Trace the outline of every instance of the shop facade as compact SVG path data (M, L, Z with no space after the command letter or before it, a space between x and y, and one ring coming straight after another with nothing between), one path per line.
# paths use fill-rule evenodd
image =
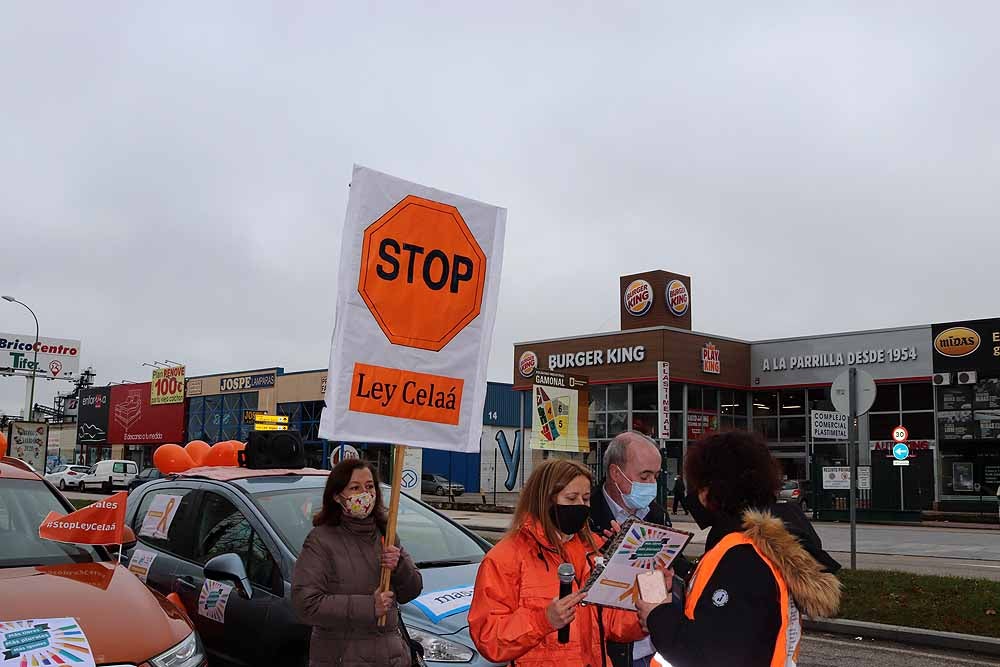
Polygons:
M581 374L590 378L590 452L567 455L589 464L600 478L603 452L612 437L631 428L656 438L663 454L665 478L681 470L687 449L707 434L730 429L750 429L761 435L782 466L786 479L812 481L818 503L833 507L842 503L840 489L823 489L823 469L848 465L847 442L812 438L811 412L833 410L829 385L852 365L872 375L878 387L874 406L858 420L858 460L872 484L860 493L862 507L900 511L935 510L956 511L995 508L1000 475L1000 319L969 321L761 341L746 341L691 330L692 292L690 278L660 270L620 277L621 331L518 343L514 347L513 381L515 390L530 392L535 369ZM657 438L657 362L668 362L670 369L670 437ZM893 466L892 431L901 424L909 431L909 466Z

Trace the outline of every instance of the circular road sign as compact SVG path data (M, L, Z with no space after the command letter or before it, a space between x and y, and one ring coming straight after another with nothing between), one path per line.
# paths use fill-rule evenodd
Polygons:
M438 352L479 315L483 300L486 277L486 256L456 207L409 195L365 229L364 235L358 291L389 341L394 344Z
M358 450L354 447L350 445L335 445L332 449L330 456L331 467L335 467L341 460L341 450L343 446L343 459L360 458Z
M901 461L907 459L909 455L909 447L904 443L900 442L895 445L892 451L894 458Z
M873 404L876 396L876 387L873 377L865 371L858 369L856 373L856 414L860 416L866 414ZM837 411L843 414L850 414L849 405L849 369L840 374L831 385L831 400Z
M402 488L409 489L415 488L419 481L419 477L414 469L405 469L402 474L401 483Z
M905 442L909 437L908 430L904 426L900 425L895 428L892 433L892 437L895 442L900 443Z

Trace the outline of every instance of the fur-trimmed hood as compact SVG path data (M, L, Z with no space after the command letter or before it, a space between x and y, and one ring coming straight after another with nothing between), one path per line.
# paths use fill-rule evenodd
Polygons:
M783 521L768 511L749 510L743 514L743 532L759 550L781 573L790 593L801 611L811 618L823 618L835 616L840 606L841 594L841 584L838 578L824 568L786 527Z

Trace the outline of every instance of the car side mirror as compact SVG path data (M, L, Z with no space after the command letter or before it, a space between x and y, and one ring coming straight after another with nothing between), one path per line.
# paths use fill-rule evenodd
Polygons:
M204 572L205 578L221 582L225 582L237 587L243 592L246 599L251 599L252 591L243 562L237 554L227 553L212 558L204 565Z
M137 544L137 538L132 528L126 525L123 530L122 542L122 550L128 550L133 549Z

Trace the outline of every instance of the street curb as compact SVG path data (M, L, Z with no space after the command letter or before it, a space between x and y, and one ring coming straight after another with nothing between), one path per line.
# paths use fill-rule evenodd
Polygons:
M1000 639L971 635L843 619L831 619L815 620L803 619L803 627L808 630L834 634L869 638L940 649L964 651L993 656L1000 656Z

